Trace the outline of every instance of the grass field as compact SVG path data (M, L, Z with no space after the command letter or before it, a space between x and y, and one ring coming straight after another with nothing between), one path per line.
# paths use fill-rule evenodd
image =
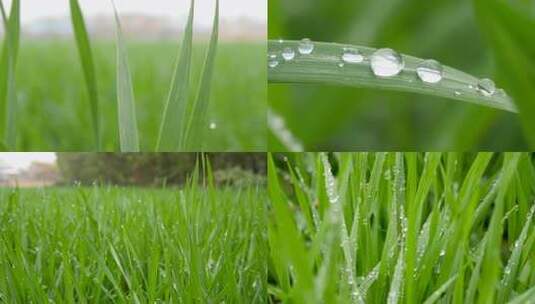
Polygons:
M162 190L108 187L49 188L32 190L0 190L0 302L5 303L264 303L266 298L266 265L267 245L265 239L265 191L260 188L202 188L190 185L183 188Z
M443 153L341 153L329 154L303 153L299 154L276 154L268 161L269 191L271 206L268 228L270 255L268 282L269 303L439 303L535 303L535 228L533 217L535 210L535 171L533 155L525 153Z
M94 144L86 89L76 47L73 41L48 40L44 41L27 41L22 41L17 69L18 117L19 132L17 150L24 151L94 151ZM209 121L216 123L216 128L208 130L206 151L266 151L266 90L265 45L248 43L222 43L218 47L212 93L208 114ZM167 97L177 53L177 44L173 42L129 42L129 59L132 71L142 151L151 151L155 149L164 103ZM115 87L115 46L113 42L96 42L94 44L95 60L101 105L103 149L118 151L117 105ZM196 45L193 54L193 83L197 86L205 54L206 45Z

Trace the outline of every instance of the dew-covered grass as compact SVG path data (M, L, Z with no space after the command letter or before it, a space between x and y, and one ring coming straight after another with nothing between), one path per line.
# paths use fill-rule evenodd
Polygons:
M87 94L79 58L74 41L48 40L44 41L24 40L21 44L16 76L18 101L17 150L32 151L90 151L95 150L94 138ZM206 151L266 151L266 90L265 45L252 43L219 43L217 53L210 102L207 112ZM133 79L141 151L155 151L164 105L167 99L177 53L177 43L162 41L144 42L128 41L128 57ZM104 150L119 151L119 131L117 127L117 101L115 85L115 42L92 41L99 93L102 146ZM196 44L193 51L192 74L192 93L190 98L194 100L205 56L206 44ZM217 126L213 130L208 127L213 123Z
M5 303L264 303L266 298L266 261L265 190L255 186L240 188L221 187L214 188L189 185L181 188L151 189L109 187L24 189L19 190L7 189L0 190L0 302Z
M270 206L268 229L270 251L268 277L269 302L296 303L533 303L535 296L535 232L533 219L535 208L535 170L533 154L523 153L291 153L271 155L268 165Z

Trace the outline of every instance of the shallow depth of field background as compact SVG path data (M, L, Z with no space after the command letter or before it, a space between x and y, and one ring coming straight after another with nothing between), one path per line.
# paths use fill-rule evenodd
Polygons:
M45 5L37 0L28 0L21 5L21 42L16 73L18 104L18 151L95 151L88 99L78 52L73 35L68 1L51 0ZM266 4L261 0L250 1L234 0L221 2L219 40L209 106L205 148L209 151L266 151L266 70L264 62L266 51ZM141 147L142 151L154 151L165 102L167 98L189 10L189 1L156 0L151 2L116 0L128 49L128 56L133 82ZM112 6L109 0L84 0L80 2L91 40L98 83L103 146L106 151L119 150L117 119L115 26ZM190 99L194 100L198 93L198 84L204 65L214 12L215 0L195 0L194 43ZM4 27L0 25L0 44L2 44ZM11 1L3 1L8 11Z
M268 90L269 104L275 112L284 117L289 128L303 142L308 150L379 150L384 149L419 150L466 150L489 149L495 150L526 149L527 145L523 133L519 116L501 111L431 96L365 89L334 87L314 85L292 85L271 84ZM447 1L349 0L334 1L323 0L269 0L269 39L301 39L306 37L318 41L346 43L378 47L390 47L400 52L423 58L431 58L481 78L486 77L494 79L498 86L506 87L502 79L516 77L526 78L528 72L523 75L498 73L492 55L494 51L487 42L485 35L488 31L479 25L472 1L459 0ZM534 1L505 1L519 7L519 11L527 17L535 18ZM270 136L270 150L277 151L283 149L274 137ZM524 100L533 101L533 96L514 92ZM524 34L534 36L529 30L525 29ZM530 44L529 38L519 49ZM531 57L529 64L535 64L535 58ZM524 65L525 71L529 71L528 65Z
M49 40L45 41L23 41L20 50L20 59L17 72L17 86L19 97L19 150L45 151L59 149L63 151L93 151L93 141L85 87L76 47L73 41ZM208 113L209 121L216 123L217 127L207 132L207 149L215 151L262 151L265 146L266 79L264 66L265 46L253 43L225 43L219 45L211 100ZM178 43L170 41L128 41L129 53L137 111L141 145L144 151L154 150L162 116L163 105L167 97L177 51ZM93 44L101 102L101 108L104 149L109 150L118 150L118 138L115 84L115 47L113 42L100 41ZM198 45L194 53L193 82L198 83L206 49L205 45Z

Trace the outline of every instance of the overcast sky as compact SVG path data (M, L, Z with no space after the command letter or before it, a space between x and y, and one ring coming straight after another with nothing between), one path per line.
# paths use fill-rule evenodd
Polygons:
M10 167L12 169L20 169L27 168L32 162L37 161L42 162L51 163L55 162L56 158L55 153L0 153L0 162L2 165Z
M173 17L183 17L187 16L190 0L116 0L117 7L121 14L143 13L150 15L163 15ZM267 0L220 0L220 10L221 18L227 19L243 17L248 17L256 20L262 23L266 23L267 15ZM69 0L23 0L21 3L21 19L23 24L28 23L40 18L54 16L64 16L69 14ZM112 8L110 0L79 0L85 15L108 14L112 13ZM207 25L211 24L215 0L196 0L196 8L195 12L198 23ZM11 0L4 1L4 5L10 6Z

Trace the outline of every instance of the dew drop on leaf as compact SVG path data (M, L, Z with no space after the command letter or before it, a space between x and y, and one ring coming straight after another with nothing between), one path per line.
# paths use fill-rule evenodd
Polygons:
M486 79L481 79L478 83L477 87L479 91L483 95L488 97L493 95L496 91L496 87L494 82L492 80L485 78Z
M310 39L309 38L305 38L301 40L298 46L298 50L300 54L302 54L306 55L311 54L314 49L314 45Z
M292 48L288 47L285 47L282 52L282 56L285 61L289 61L293 60L295 56L295 52Z
M360 52L360 51L354 48L343 48L342 60L347 63L360 63L364 61L364 57Z
M418 76L423 82L430 83L438 83L442 79L443 75L443 69L442 65L438 62L434 60L425 60L419 64L416 70Z
M371 59L371 67L374 74L379 77L391 77L399 74L404 67L404 63L403 59L400 54L393 50L388 48L378 49L372 56Z

